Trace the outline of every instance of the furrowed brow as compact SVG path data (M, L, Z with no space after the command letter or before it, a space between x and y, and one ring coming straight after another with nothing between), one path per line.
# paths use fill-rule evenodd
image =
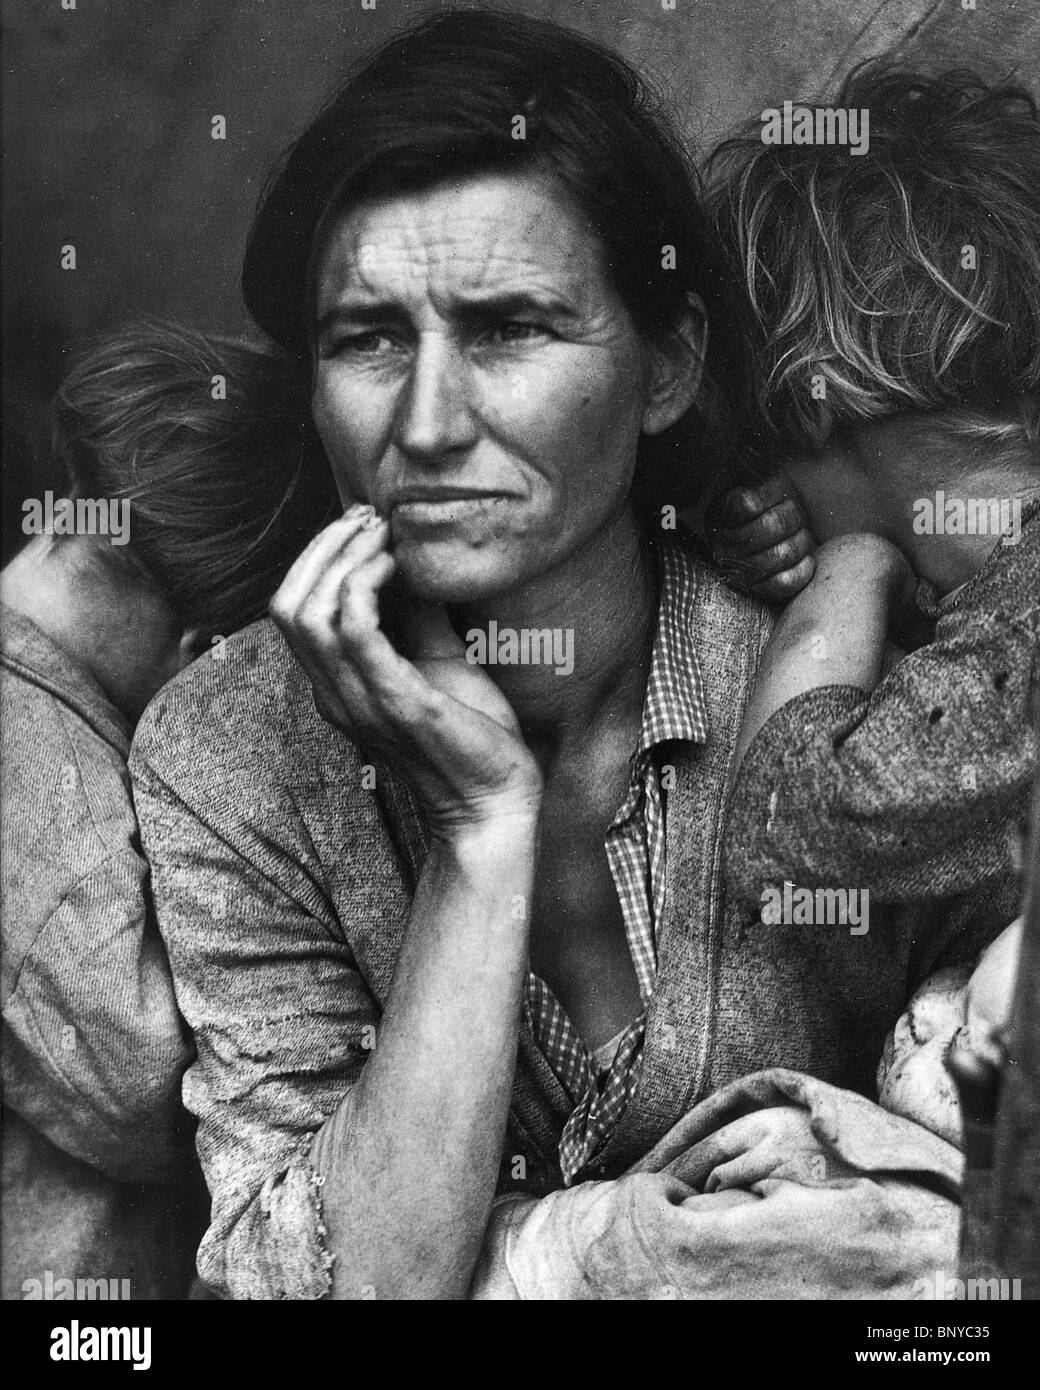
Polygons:
M531 313L548 314L556 318L574 319L578 316L577 311L567 300L554 293L522 290L504 291L458 295L457 301L462 311L505 318Z
M317 331L319 336L339 325L352 325L362 327L378 326L390 322L395 322L403 317L400 307L388 301L371 301L354 305L350 304L338 304L331 307L318 318Z
M456 312L464 316L480 319L507 318L532 314L547 315L558 321L572 321L579 318L579 312L565 299L554 293L523 290L479 292L453 296ZM317 331L318 338L338 326L377 327L404 321L407 317L400 304L387 300L348 302L333 305L318 318Z

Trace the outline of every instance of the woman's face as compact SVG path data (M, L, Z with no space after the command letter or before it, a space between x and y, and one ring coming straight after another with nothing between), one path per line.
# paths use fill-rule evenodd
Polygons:
M391 547L411 588L432 600L465 601L502 593L554 568L616 519L627 503L640 431L665 428L654 402L656 369L600 262L600 245L580 216L538 175L495 174L355 207L329 233L318 266L314 415L344 502L366 500L391 522Z

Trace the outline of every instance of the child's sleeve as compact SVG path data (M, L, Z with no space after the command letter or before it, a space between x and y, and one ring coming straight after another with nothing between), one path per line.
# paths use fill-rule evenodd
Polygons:
M954 611L939 621L934 642L903 660L871 694L852 687L820 687L790 701L768 720L751 744L737 774L727 826L725 853L729 887L744 899L758 901L763 887L789 881L807 888L845 886L868 889L876 902L908 903L949 897L1013 874L1012 837L1026 810L1037 759L1037 740L1029 705L1038 681L1036 608L1006 616L988 608Z

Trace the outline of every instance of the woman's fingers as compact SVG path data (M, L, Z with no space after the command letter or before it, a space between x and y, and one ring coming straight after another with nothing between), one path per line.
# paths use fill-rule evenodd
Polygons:
M272 603L272 615L286 633L313 680L317 669L341 682L348 697L357 686L356 675L364 683L365 669L377 660L394 665L402 661L379 631L378 590L394 571L394 560L385 549L388 536L387 523L370 512L367 516L354 515L326 529L308 555L302 557ZM360 647L368 639L367 653Z
M730 489L721 500L714 519L717 527L724 529L739 528L791 496L792 488L783 475L774 475L755 487L741 487Z
M814 555L810 553L791 567L773 574L765 579L752 582L748 587L752 594L766 602L774 604L783 604L788 602L805 587L813 577L816 567L816 561Z
M359 533L376 531L376 525L380 520L372 507L355 507L322 530L309 544L290 568L271 603L271 614L281 626L292 622L300 606L309 596L330 565L342 555L344 549Z
M352 602L359 610L371 608L371 622L378 625L376 594L378 586L385 581L393 569L393 562L386 549L390 528L380 517L372 524L366 524L343 539L339 551L325 551L311 570L311 585L298 603L296 622L328 645L334 646L341 636L341 616L344 602ZM389 561L389 570L384 563L369 569L370 562L380 557Z
M404 663L379 631L377 593L395 568L393 559L386 550L388 526L371 508L357 508L325 529L299 558L271 604L272 617L285 634L314 686L316 703L324 717L351 730L376 729L382 721L371 700L369 688L375 675L382 686L411 679L413 686L422 686L422 678Z
M774 575L793 568L802 560L813 553L815 548L812 536L803 529L765 549L746 556L741 563L753 577L755 582L768 579Z
M786 497L742 525L718 528L716 532L716 549L738 556L754 555L790 540L800 533L807 533L807 518L801 503L792 497Z
M717 510L713 537L715 562L733 586L775 605L788 602L810 582L817 568L816 553L821 539L857 531L881 533L877 501L857 464L840 448L829 448L825 452L788 465L785 475L774 476L755 488L731 489ZM897 614L905 607L914 615L913 596L916 580L907 566L900 578L901 593L909 602L893 601L892 610Z
M717 1149L713 1170L704 1181L704 1191L709 1193L731 1187L747 1187L776 1173L805 1182L812 1176L810 1160L823 1152L813 1133L810 1112L796 1107L778 1106L755 1112L731 1122L713 1135L712 1140Z
M348 663L349 669L363 687L373 712L401 723L409 723L429 712L434 702L432 688L414 665L398 652L379 625L378 591L394 571L394 559L383 551L343 576L339 591L336 635L339 659Z
M809 582L815 569L813 554L815 543L809 529L805 508L786 478L776 476L757 488L733 489L725 498L719 512L715 536L714 553L717 564L734 585L770 603L786 602Z
M327 719L336 710L336 720L370 736L389 737L430 719L440 698L419 670L396 650L380 626L379 591L395 570L393 557L385 550L389 531L383 519L354 514L328 528L294 570L272 610L313 682L320 709ZM427 626L443 647L450 628L446 616L427 615Z

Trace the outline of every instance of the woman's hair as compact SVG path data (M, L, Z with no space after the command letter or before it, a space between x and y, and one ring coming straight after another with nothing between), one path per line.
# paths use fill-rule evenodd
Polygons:
M65 469L72 498L126 500L129 516L127 545L98 544L97 555L114 567L124 566L165 598L185 627L225 636L261 616L288 567L318 529L338 513L331 474L307 410L308 383L298 364L281 351L162 322L139 322L107 335L81 357L60 386L53 406L53 449Z
M760 119L718 147L707 166L717 227L748 287L756 320L756 391L765 435L799 447L821 445L831 427L908 411L936 412L938 425L977 439L1029 447L1040 439L1040 123L1034 98L1019 85L989 85L970 71L953 70L931 77L874 62L854 69L831 106L869 112L869 150L855 156L843 144L766 144Z
M263 195L248 242L243 271L244 298L257 323L282 345L303 357L312 350L315 263L331 221L365 200L419 192L451 179L501 171L547 173L589 223L599 242L605 266L638 331L649 343L665 342L682 322L692 292L704 301L710 326L704 378L695 407L667 435L642 441L634 495L647 506L701 500L706 487L725 484L735 420L740 419L747 378L740 283L733 280L702 205L700 182L649 85L616 54L559 25L486 10L462 10L431 19L394 37L348 80L288 152Z

